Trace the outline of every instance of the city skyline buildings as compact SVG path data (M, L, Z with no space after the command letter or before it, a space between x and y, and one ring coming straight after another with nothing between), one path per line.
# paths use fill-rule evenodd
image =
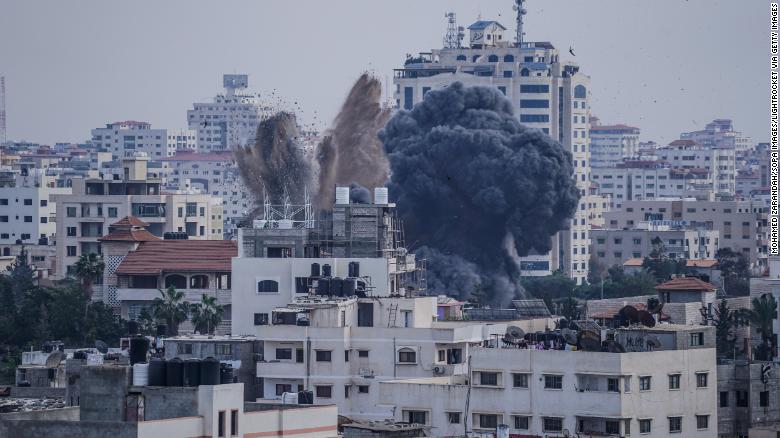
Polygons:
M481 15L514 28L511 2L427 1L413 17L406 16L397 2L371 7L356 2L344 1L325 5L308 5L310 15L327 19L299 17L297 4L268 3L242 6L243 14L232 14L235 8L207 9L176 3L125 11L129 23L145 23L156 31L141 36L131 32L110 32L110 39L94 39L80 29L108 25L90 19L91 14L111 13L113 6L101 5L86 16L66 7L51 15L57 22L42 16L39 33L25 41L11 38L33 9L16 2L0 20L0 51L5 63L9 139L46 142L85 140L87 130L111 120L139 119L166 129L186 127L186 109L218 91L215 85L224 71L247 73L261 95L275 93L300 106L303 120L324 127L334 116L350 82L363 70L370 70L387 83L398 60L415 48L439 47L447 25L444 12L455 11L460 25L467 25ZM697 0L662 6L638 2L610 2L597 10L584 4L529 1L525 32L537 40L549 40L558 47L572 47L577 56L563 53L562 58L575 61L593 77L593 112L606 120L615 120L641 127L644 137L665 145L681 133L702 129L706 121L726 117L733 118L735 126L759 142L765 138L758 106L749 104L763 98L761 74L746 67L760 62L763 33L717 32L718 28L733 28L759 19L764 8ZM308 50L306 36L291 37L290 44L262 44L264 36L279 33L280 17L292 17L307 33L327 36L327 50ZM116 56L124 56L140 49L158 65L167 65L173 45L181 53L174 69L149 69L147 61L120 70L112 67ZM46 68L26 53L63 65L91 61L100 52L102 61L85 73L58 68L56 63ZM376 26L375 20L351 20L351 16L384 17L383 22L404 22L405 32L368 32ZM228 13L234 24L221 35L194 31ZM726 69L718 68L722 52L739 51L741 61ZM621 16L642 17L642 21L654 23L655 32L634 33L635 23ZM328 69L316 69L317 81L311 81L312 65L330 65ZM668 108L685 108L686 117L677 117ZM687 73L663 65L686 65ZM351 10L353 14L334 14L334 10ZM55 39L45 37L48 31L58 33ZM69 22L67 33L59 28ZM91 26L78 26L85 19ZM183 15L187 20L170 20Z

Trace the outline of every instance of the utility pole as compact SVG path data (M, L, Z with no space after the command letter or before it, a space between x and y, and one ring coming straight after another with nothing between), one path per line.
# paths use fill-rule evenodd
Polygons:
M523 38L524 34L523 29L523 16L527 14L527 10L522 6L526 0L515 0L515 4L512 8L517 12L516 23L516 36L515 41L518 48L522 47Z

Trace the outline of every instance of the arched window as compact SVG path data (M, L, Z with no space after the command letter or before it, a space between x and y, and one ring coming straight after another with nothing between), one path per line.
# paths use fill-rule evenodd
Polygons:
M514 62L514 56L510 54L508 54L504 56L503 61L506 62Z
M497 62L499 61L499 57L496 55L489 55L488 60L488 62Z
M406 347L398 350L398 363L416 363L416 351L411 348Z
M187 280L185 276L176 274L172 274L174 275L169 275L165 277L165 287L167 288L172 286L178 289L185 289L187 286Z
M530 76L530 72L529 71L527 68L523 68L521 71L521 76L526 77Z
M277 293L279 290L279 285L277 281L271 280L263 280L257 282L257 293Z
M209 287L209 279L207 275L193 275L190 279L190 288L195 289L205 289Z
M474 55L472 58L472 62L476 62L480 56L481 55Z
M468 58L464 55L458 55L456 59L458 61L466 61L467 59Z
M587 96L587 92L586 88L582 85L577 85L574 90L574 97L577 98L585 99Z

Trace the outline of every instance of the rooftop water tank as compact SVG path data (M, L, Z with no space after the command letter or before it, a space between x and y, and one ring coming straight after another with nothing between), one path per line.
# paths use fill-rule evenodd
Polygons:
M350 191L349 187L336 187L336 198L335 205L348 205L350 197L349 195Z
M374 189L374 204L378 204L383 205L389 204L389 195L388 188L384 187L378 187Z
M133 373L132 374L132 386L148 386L149 382L149 364L143 363L137 363L132 366Z
M206 357L200 364L200 385L216 385L220 384L220 361L213 357Z

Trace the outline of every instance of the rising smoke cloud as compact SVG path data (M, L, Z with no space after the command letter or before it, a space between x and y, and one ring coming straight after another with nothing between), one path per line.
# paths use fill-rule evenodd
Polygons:
M465 87L459 82L442 89L427 93L425 99L410 111L398 111L379 135L388 155L391 171L390 191L398 206L398 213L404 221L407 242L416 242L422 247L417 253L428 258L429 288L437 292L456 293L465 298L481 287L489 300L496 304L507 304L510 299L523 295L516 256L523 256L534 250L542 253L551 250L551 235L565 228L576 210L579 194L574 181L571 155L560 144L538 130L521 125L513 112L511 104L497 89L483 87Z

